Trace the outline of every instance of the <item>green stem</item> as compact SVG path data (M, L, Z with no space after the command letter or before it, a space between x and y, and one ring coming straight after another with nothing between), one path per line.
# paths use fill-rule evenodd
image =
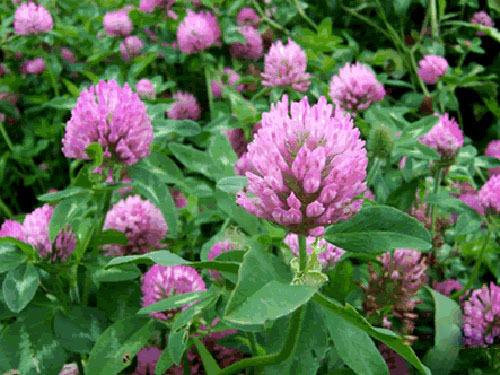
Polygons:
M272 27L276 29L281 31L283 33L288 36L289 35L289 31L265 15L265 14L262 8L256 0L252 0L253 7L254 7L262 20L267 23Z
M307 259L306 240L306 236L301 234L300 236L299 234L299 269L301 273L305 271L307 266Z
M256 100L256 99L261 97L270 93L271 89L270 87L263 87L259 92L254 95L251 99L252 102Z
M213 118L213 97L211 87L211 75L209 71L209 67L206 65L204 70L208 97L209 104L210 120L214 119Z
M247 337L249 341L250 347L251 350L253 355L257 355L258 353L256 339L255 334L252 332L247 332Z
M439 36L439 27L438 23L437 14L436 0L430 0L429 2L430 7L429 12L430 10L431 26L431 31L433 39L437 39Z
M10 151L13 151L13 145L4 126L3 122L0 122L0 132L2 135Z
M308 17L299 1L300 0L294 0L294 3L297 10L300 16L316 31L318 30L318 28L316 24Z
M6 205L4 201L0 198L0 209L4 212L6 217L8 218L12 218L13 214L9 207Z
M434 177L433 191L434 199L436 199L436 197L439 192L442 176L442 168L439 166L436 173ZM431 232L434 237L437 233L436 232L437 210L434 203L433 203L429 205L431 220Z

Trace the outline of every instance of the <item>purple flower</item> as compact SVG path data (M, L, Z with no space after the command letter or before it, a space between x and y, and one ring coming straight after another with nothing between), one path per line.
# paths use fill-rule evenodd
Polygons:
M119 48L120 48L121 55L124 61L128 61L134 57L139 56L143 47L143 42L139 37L135 36L127 36L120 44Z
M245 191L238 194L237 203L255 216L269 220L289 228L291 232L300 234L321 235L323 227L348 218L360 208L360 203L356 197L366 190L365 182L367 162L367 153L358 129L354 128L351 116L339 110L333 113L333 109L322 96L315 105L310 106L306 96L299 102L293 102L289 108L288 96L284 96L281 101L272 105L270 112L262 114L262 128L258 130L253 141L248 146L248 152L239 159L246 159L245 175L249 179Z
M72 51L68 48L67 47L63 47L62 49L61 47L61 57L67 62L71 64L76 62L76 58Z
M463 289L463 287L459 280L453 279L449 279L439 282L434 281L433 285L433 289L446 296L450 296L454 291L459 291Z
M44 72L45 68L45 62L43 58L36 58L34 59L25 61L22 65L21 68L21 72L27 74L40 74Z
M500 140L493 140L488 144L486 149L485 152L485 156L487 156L495 158L500 159ZM489 174L491 175L500 174L500 167L496 167L494 168L490 168L489 170Z
M233 87L239 92L243 91L244 85L240 84L241 85L236 85L240 78L239 74L234 70L229 68L225 68L222 75L221 80L211 80L211 89L213 97L220 98L222 95L223 88L227 85Z
M10 220L9 219L5 220L0 228L0 237L11 237L23 242L27 241L25 239L23 227L20 223L14 220Z
M492 175L489 179L482 187L479 192L479 198L480 202L484 209L486 213L499 214L500 212L500 175Z
M290 39L285 46L280 40L272 44L269 51L264 58L264 71L261 75L263 80L261 85L271 87L285 87L289 86L298 91L307 91L310 84L310 74L306 72L307 66L307 58L305 52L298 44Z
M241 26L247 25L255 27L257 27L260 21L259 17L253 8L246 7L241 9L240 10L237 15L237 24Z
M51 14L41 5L36 4L30 1L29 2L21 4L16 10L14 17L14 28L17 35L31 35L45 33L51 31L53 27L53 20Z
M369 67L358 62L353 64L346 63L340 70L338 74L332 77L329 94L335 105L347 111L354 112L367 109L373 103L382 100L385 95L385 90L383 86L377 79L375 75Z
M472 24L476 24L488 27L494 27L494 23L492 18L484 11L477 11L479 12L475 12L470 21ZM481 36L485 35L483 32L479 31L475 33L477 36Z
M144 99L154 99L156 96L156 90L154 86L150 80L148 79L140 79L136 85L136 89L139 96Z
M184 194L180 191L173 188L171 188L170 191L172 197L174 201L176 208L180 209L185 208L187 204L187 200Z
M241 157L246 151L247 147L247 143L243 129L235 128L237 129L230 129L226 131L226 135L233 149L238 157Z
M221 32L216 18L212 13L207 11L201 12L195 12L188 10L186 16L177 28L177 43L179 48L183 53L190 54L202 51L212 46L220 43Z
M327 242L324 238L318 237L308 236L306 240L306 250L308 254L311 254L316 249L317 259L324 269L332 267L339 262L342 256L346 252L342 249ZM294 256L299 256L299 244L298 235L291 233L286 236L283 242L289 247Z
M73 363L69 364L65 364L59 373L59 375L79 375L79 369L77 364L76 363Z
M470 347L486 347L494 342L495 338L500 337L500 287L490 282L490 287L484 286L480 289L473 290L469 298L464 303L463 330L465 338L465 344Z
M230 52L232 56L238 58L242 58L252 60L258 60L262 56L263 52L263 43L262 38L260 34L257 29L251 26L240 26L238 30L240 34L242 34L245 39L245 43L237 43L231 44L230 48Z
M164 7L167 11L167 14L172 18L177 18L175 17L171 17L173 12L172 13L171 9L175 2L175 0L140 0L140 2L139 9L144 12L148 13L153 12L156 8L160 7Z
M435 84L441 76L445 75L445 74L449 67L448 63L445 58L437 55L425 55L419 62L419 67L418 74L421 79L427 84Z
M187 119L195 120L199 120L201 116L201 109L196 99L192 94L181 91L179 91L173 95L175 101L167 112L168 119L180 120Z
M150 154L150 145L153 139L153 129L145 106L137 96L126 83L122 88L113 80L109 81L101 81L96 85L82 91L71 114L71 118L67 124L63 141L63 153L67 158L88 159L86 149L92 142L97 142L104 148L104 156L109 159L114 158L129 166Z
M379 350L387 365L389 370L389 375L410 375L408 367L404 359L400 356L393 350L388 347L385 344L381 343L379 345Z
M237 248L236 244L233 243L229 241L225 241L221 242L217 242L211 247L207 257L209 261L213 260L223 253L225 253L236 250ZM217 271L210 271L210 274L213 280L220 280L221 276L219 272Z
M128 245L107 245L106 250L108 255L123 255L130 254L145 253L160 246L160 242L166 235L168 228L164 218L160 210L149 201L141 199L138 194L119 201L107 213L104 224L104 229L113 229L124 233L128 240Z
M450 117L448 113L439 116L439 121L430 131L420 138L420 142L427 146L436 150L444 158L453 158L461 147L463 146L464 138L462 131L460 129L458 124L454 118Z
M128 36L132 32L133 26L132 21L129 16L129 12L132 8L128 6L121 9L115 11L107 12L103 19L103 25L107 34L110 36Z
M485 214L484 210L479 199L479 194L476 190L471 192L467 192L463 193L458 196L458 199L465 203L468 206L473 209L478 213L481 215Z
M155 263L144 275L142 281L142 306L145 307L164 299L174 295L182 294L205 290L205 283L196 270L190 267L181 265L171 266L163 266ZM167 320L173 317L179 310L171 310L163 312L156 312L151 314L152 317L162 320Z
M133 374L134 375L151 375L155 374L156 365L159 358L161 354L161 350L156 347L144 347L138 352L137 357L137 366Z
M55 239L54 244L50 243L49 232L49 227L54 209L50 205L46 204L36 209L25 217L23 225L24 241L34 246L40 256L48 258L53 262L57 260L66 261L75 249L77 240L74 233L67 229L62 230Z

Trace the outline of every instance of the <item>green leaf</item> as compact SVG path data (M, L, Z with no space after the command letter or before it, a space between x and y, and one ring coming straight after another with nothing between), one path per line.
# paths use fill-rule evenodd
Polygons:
M221 370L218 365L216 361L198 338L195 337L192 339L201 358L205 371L209 375L216 375Z
M0 273L6 272L14 269L26 261L27 258L26 255L21 252L13 246L5 244L0 244Z
M247 178L244 176L229 176L221 178L217 182L217 188L222 191L228 193L233 194L237 193L243 189L247 183Z
M214 177L219 178L226 177L234 175L234 166L237 160L237 157L228 140L227 137L221 134L217 134L210 139L210 143L208 149L208 153L212 159L212 163L215 167L214 173L215 171Z
M209 293L206 291L197 291L197 292L174 295L170 297L160 300L160 301L145 307L141 308L138 313L143 315L148 314L155 312L160 312L169 310L181 307L185 305L193 303L204 299L208 297Z
M110 266L128 263L157 263L166 266L182 264L189 263L179 256L170 252L166 250L160 250L158 251L150 252L145 254L137 255L132 255L115 257L105 266L110 268Z
M213 176L217 175L216 168L213 164L211 159L207 157L206 152L201 151L194 148L190 146L183 145L178 143L170 143L169 148L175 156L188 170L202 174L210 178L213 178Z
M461 338L461 310L457 303L453 300L439 293L431 288L426 287L427 292L429 292L434 300L435 308L435 344L424 357L424 362L431 370L433 374L440 374L447 375L452 370L459 353Z
M364 207L359 213L349 220L338 223L328 228L325 236L328 241L342 248L347 251L358 252L376 253L388 251L395 248L402 247L411 248L419 250L428 250L431 246L431 242L430 234L419 221L396 209L384 206Z
M86 149L86 153L88 157L92 160L94 165L98 166L102 165L102 164L104 160L104 152L102 146L97 142L92 142Z
M404 359L418 370L420 374L431 375L430 370L422 364L420 360L415 354L412 348L405 343L403 339L390 330L374 327L360 314L349 304L343 305L332 299L326 297L318 293L313 297L313 301L320 305L325 309L326 313L334 314L336 316L343 319L366 332L370 336L382 342L397 353Z
M16 268L9 271L2 284L3 298L6 304L12 312L18 313L24 309L33 298L38 288L39 279L39 275L37 270L32 263L25 263L27 264L22 264Z
M146 344L154 330L155 321L148 319L137 317L131 317L119 321L108 327L99 337L90 353L86 369L86 374L97 375L104 375L117 374L122 370L130 365L131 361L139 350Z
M65 199L58 203L54 209L50 222L49 229L49 238L52 243L61 230L67 225L71 224L72 220L82 217L82 215L86 209L87 196L76 195Z
M117 282L131 280L139 278L141 276L141 272L136 265L132 264L125 264L119 266L108 269L100 269L96 271L93 275L93 279L95 283L104 282Z
M116 230L111 229L107 229L107 230L102 231L96 240L96 244L98 245L111 244L126 245L128 244L128 240L124 233L121 232Z
M38 200L42 201L43 202L53 202L57 201L74 196L75 195L84 193L88 193L89 191L80 187L70 187L64 190L51 193L49 193L43 194L38 196Z
M167 344L167 350L169 354L169 357L173 360L174 364L179 365L182 359L182 357L186 349L187 343L187 339L188 335L185 330L180 330L178 331L171 331L168 337Z
M80 353L89 353L94 344L104 329L106 320L105 316L95 308L83 306L72 306L66 315L61 311L57 312L54 318L54 332L62 346L67 350Z
M28 258L32 259L36 259L39 257L37 252L35 250L32 245L23 242L11 237L0 237L0 245L11 245L15 246L21 250Z
M155 373L155 375L164 375L168 369L174 365L174 362L169 353L168 348L167 348L162 351L162 352L156 364Z
M182 137L192 137L201 133L201 129L200 125L196 122L191 120L180 120L162 119L158 119L153 122L155 127L154 131L155 139L159 139L168 136L173 133L177 134Z
M363 375L385 375L389 373L387 366L379 351L367 333L339 316L335 316L323 309L323 316L337 352L341 357L345 364L351 368L356 374Z
M411 1L412 0L394 0L394 9L396 14L400 17L405 15L410 5Z

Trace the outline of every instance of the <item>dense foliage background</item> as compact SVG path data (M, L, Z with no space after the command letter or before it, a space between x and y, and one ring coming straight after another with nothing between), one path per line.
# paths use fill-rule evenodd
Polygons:
M15 12L26 3L5 0L0 3L0 214L4 223L0 232L0 373L10 374L221 373L276 374L498 374L500 370L500 306L499 183L492 181L500 166L500 151L484 151L500 138L498 29L470 21L476 12L485 11L498 26L499 0L302 1L298 0L105 1L39 0L53 21L44 31L28 31L48 22L47 16L28 12L16 27ZM365 181L370 192L354 195L343 218L330 224L318 242L306 243L315 255L305 258L305 230L250 212L235 201L250 181L241 161L255 134L263 134L257 125L286 94L292 102L307 96L311 107L324 98L347 111L367 146L368 166L360 181L346 180L347 187ZM77 104L86 89L105 80L140 93L155 136L144 154L132 163L119 158L105 130L92 142L80 147L86 158L61 152L70 117L82 116L74 140L94 125L95 113ZM153 265L189 267L192 285L185 290L167 277L158 304L145 303L147 274ZM347 75L345 93L383 85L383 95L370 94L359 100L367 105L344 107L333 97L342 90L330 83L347 63L361 62L368 70ZM448 153L421 138L444 121L446 112L465 139ZM124 115L123 126L133 129L142 108L138 97L118 96L122 113L102 115L105 123ZM448 66L434 83L427 83L420 62L426 55L444 56ZM272 70L270 47L279 41L297 44L296 54L274 59L277 69ZM193 20L183 35L179 25L193 12L210 12L217 26ZM108 213L118 202L136 194L141 197L135 212ZM444 131L435 142L456 142ZM180 91L194 95L179 106ZM29 214L43 205L45 219ZM397 249L412 249L411 256L397 255ZM336 251L324 264L322 252ZM158 239L153 242L149 232L154 224ZM283 241L291 229L299 238ZM277 83L285 75L294 79ZM194 288L195 279L205 287ZM166 311L169 319L157 318Z

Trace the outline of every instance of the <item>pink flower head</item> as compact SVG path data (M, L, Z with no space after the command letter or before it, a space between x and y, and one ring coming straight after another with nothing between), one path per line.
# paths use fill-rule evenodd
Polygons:
M156 96L156 90L154 86L150 80L148 79L140 79L136 85L136 89L138 94L141 98L148 99L154 99Z
M247 147L247 143L243 129L236 128L234 129L230 129L226 131L226 135L233 149L238 157L241 157L246 151Z
M53 262L57 260L66 261L75 249L77 240L75 234L69 230L65 229L61 231L55 239L54 244L50 243L49 232L49 227L54 209L50 205L46 204L36 209L31 213L26 216L23 225L24 241L34 246L40 256L49 258Z
M437 55L425 55L419 62L419 67L418 74L421 79L427 84L435 84L438 80L438 79L444 75L448 69L449 65L445 58Z
M433 289L446 296L450 296L454 291L459 291L463 289L463 287L461 283L457 280L453 279L449 279L439 282L434 282L433 285Z
M163 266L155 263L144 275L142 281L142 307L148 306L170 296L206 290L204 282L196 270L190 267L182 265L170 266ZM163 312L156 312L151 314L152 317L162 320L167 320L173 317L178 310L171 310Z
M222 90L226 85L234 87L238 92L242 91L245 85L239 84L241 85L236 85L240 78L239 74L234 70L229 68L225 68L222 75L221 80L211 80L211 89L213 97L218 98L222 97Z
M63 141L63 153L67 158L88 159L86 149L92 142L97 142L103 147L105 158L114 158L129 166L150 154L150 145L153 139L153 129L145 106L137 96L126 83L122 88L115 80L105 81L101 80L98 84L82 91L72 112L71 117L67 124Z
M481 215L484 215L484 208L483 208L479 199L479 194L476 190L471 192L467 192L463 193L458 196L458 199L465 203L468 206L473 209L478 213Z
M345 252L343 249L327 242L324 238L318 237L308 236L306 240L306 250L309 255L316 249L317 259L324 269L332 267L339 262L342 256ZM286 236L283 242L289 247L294 256L299 256L299 244L298 235L291 233Z
M74 54L69 48L65 47L61 48L61 55L62 59L71 64L76 62L76 58Z
M280 40L272 44L269 51L264 58L264 71L262 75L263 80L261 85L271 87L285 87L289 86L298 91L307 91L310 84L310 74L306 72L307 66L307 58L305 52L298 44L290 39L285 46Z
M137 355L137 366L133 374L134 375L151 375L155 374L156 365L161 354L161 350L156 347L145 347L140 350Z
M240 10L237 15L237 24L241 26L247 25L255 27L257 27L260 21L259 17L253 8L245 7L241 9Z
M379 257L380 262L383 264L384 270L390 279L401 283L401 288L405 290L408 294L415 294L422 285L427 281L427 277L426 273L427 269L427 265L422 257L422 253L409 249L396 249L392 255L390 252L385 253Z
M21 68L21 72L27 74L33 74L37 75L43 73L45 69L45 62L43 58L36 58L34 59L25 61L22 65Z
M173 188L171 188L170 191L172 197L174 201L176 208L180 209L185 208L187 204L187 200L184 194L180 191Z
M180 91L179 91L173 95L175 101L167 112L168 119L180 120L187 119L195 120L199 120L201 116L201 109L196 98L192 94Z
M132 32L133 26L132 21L129 16L129 12L131 9L131 7L125 7L115 11L107 12L103 19L103 25L107 34L110 36L128 36Z
M470 347L486 347L494 342L495 338L500 337L500 287L490 282L490 287L484 286L480 289L473 290L469 298L464 303L463 330L465 338L465 344Z
M25 240L24 232L22 224L14 220L10 220L8 219L3 222L3 223L0 228L0 237L11 237L19 240L24 242Z
M486 149L485 152L485 156L488 156L494 158L500 159L500 140L493 140L488 144ZM500 167L495 167L497 168L490 168L489 170L489 174L491 175L500 174Z
M120 47L119 45L121 55L124 61L128 61L137 56L141 53L143 46L143 42L139 37L135 36L128 36L120 43Z
M77 364L76 363L73 363L69 364L65 364L61 370L58 375L79 375L79 369Z
M385 91L384 87L377 79L375 75L369 67L363 64L357 62L353 64L346 63L340 70L337 75L333 76L331 81L329 94L335 105L347 111L354 112L367 109L373 103L382 100L385 95Z
M204 50L212 46L220 43L221 32L216 18L212 13L207 11L199 12L195 12L188 10L186 16L177 28L177 43L179 48L183 53L190 54L196 53Z
M292 233L316 235L325 226L350 217L360 208L360 202L355 198L366 190L365 182L367 162L367 154L364 141L360 140L360 132L354 126L350 115L339 110L333 112L333 107L327 103L324 97L319 98L318 103L310 106L306 96L299 102L293 102L290 107L286 94L279 103L272 104L270 112L262 114L262 128L257 131L253 141L249 144L247 153L241 157L247 161L246 170L242 170L248 179L248 185L244 191L238 194L237 203L255 216L269 220L289 228Z
M257 29L251 26L239 26L239 33L242 34L245 39L245 43L235 43L230 46L230 52L232 56L238 58L242 58L252 60L258 60L262 56L263 52L263 43L262 38L260 34Z
M30 1L21 4L15 11L14 20L14 28L17 35L32 35L44 33L51 31L53 27L53 20L51 14L41 5L36 4Z
M484 11L477 11L479 12L475 12L470 21L472 24L476 24L488 27L494 27L494 23L492 18ZM475 33L478 36L483 36L484 34L483 32L479 31Z
M486 213L499 214L500 212L500 175L492 175L489 179L482 187L479 192L479 200L484 209Z
M447 112L439 117L439 121L430 131L420 138L420 142L427 146L436 150L444 158L453 158L461 147L463 146L464 138L462 131L460 129L458 124L454 118L450 117Z
M168 228L164 218L160 210L150 202L142 199L137 195L133 195L116 203L107 214L105 220L104 229L113 229L124 233L128 240L128 245L107 245L106 250L108 255L124 255L141 253L145 253L160 246L160 242L166 235Z
M213 260L223 253L225 253L236 250L237 249L236 244L233 243L229 241L225 241L221 242L218 242L213 245L210 250L207 257L209 261ZM210 274L213 280L220 280L221 276L219 272L217 271L210 271Z

